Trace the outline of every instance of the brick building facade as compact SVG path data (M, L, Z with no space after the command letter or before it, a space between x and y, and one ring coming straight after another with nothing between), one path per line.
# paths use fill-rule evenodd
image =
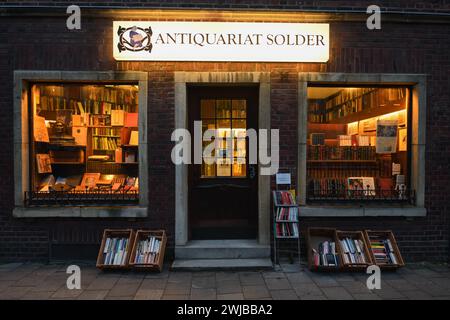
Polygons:
M280 129L280 166L292 168L294 175L293 180L297 182L298 146L298 95L299 73L415 74L426 75L426 106L425 201L426 216L418 217L306 217L301 219L301 230L305 231L307 227L332 227L344 230L373 229L393 229L406 261L422 260L447 261L449 246L449 161L450 113L449 109L450 39L450 6L442 1L391 1L386 5L382 4L382 30L369 31L366 27L366 7L371 1L251 1L244 5L242 1L117 1L94 3L79 1L82 9L82 30L67 31L66 26L65 1L36 1L7 1L0 5L0 111L0 148L2 152L0 156L0 260L10 261L25 260L44 260L50 258L95 258L102 230L106 228L141 228L166 229L168 236L168 254L173 257L175 242L175 168L170 157L173 144L170 138L175 125L175 72L262 72L270 74L270 115L271 127ZM147 73L148 177L148 218L97 218L63 217L57 218L29 217L23 218L13 217L14 201L14 156L13 126L14 70L77 71L137 71ZM112 24L113 20L142 20L280 22L322 22L330 24L330 60L326 63L194 62L146 62L116 61L112 55Z

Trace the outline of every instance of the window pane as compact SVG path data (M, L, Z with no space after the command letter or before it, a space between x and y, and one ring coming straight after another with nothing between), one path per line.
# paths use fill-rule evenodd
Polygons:
M247 114L247 110L246 101L245 99L240 99L242 100L232 100L232 117L235 118L246 118Z
M33 143L30 148L36 160L31 167L32 190L41 192L60 191L68 193L83 192L110 193L139 192L138 163L139 130L138 125L138 87L134 85L81 85L56 83L35 85L31 88L33 123ZM103 201L100 195L97 201Z
M225 158L221 159L217 159L217 176L220 177L227 177L231 176L231 159L229 158Z
M217 118L230 118L231 116L231 100L217 100L216 102L217 112L216 114Z
M246 159L245 157L243 158L235 158L233 162L233 177L245 177L246 175Z
M215 116L215 100L201 100L201 118L203 119L208 118L213 119Z
M406 189L408 182L408 171L409 161L407 153L408 148L407 129L407 115L410 92L408 88L388 88L308 87L308 139L307 154L308 200L333 200L340 199L351 200L370 197L376 200L393 200L401 198L400 189Z

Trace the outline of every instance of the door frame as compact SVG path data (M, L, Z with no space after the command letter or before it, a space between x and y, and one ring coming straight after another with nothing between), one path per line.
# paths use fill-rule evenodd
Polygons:
M188 129L187 88L189 84L197 85L201 84L214 85L232 84L236 85L259 84L258 129L270 129L270 73L264 72L174 72L175 88L175 129ZM175 245L180 246L186 245L188 241L188 169L187 164L175 165ZM270 176L260 174L262 165L259 165L258 176L258 243L266 245L270 244Z

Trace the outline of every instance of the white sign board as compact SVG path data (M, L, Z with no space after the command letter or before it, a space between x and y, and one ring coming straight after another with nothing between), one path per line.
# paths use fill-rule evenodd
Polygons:
M276 176L276 184L279 185L290 185L291 183L291 177L290 173L277 173Z
M150 21L113 21L113 56L117 60L152 61L234 61L269 62L327 62L329 58L329 24L319 23L251 23L229 22L188 22Z

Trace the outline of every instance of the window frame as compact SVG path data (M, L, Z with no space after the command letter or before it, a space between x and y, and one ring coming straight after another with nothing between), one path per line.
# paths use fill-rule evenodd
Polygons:
M147 133L147 107L148 75L144 72L111 72L71 71L41 71L15 70L14 75L14 114L13 118L14 128L14 203L13 216L18 218L41 217L117 217L134 218L147 216L148 198ZM127 206L108 205L96 206L85 206L79 205L75 206L45 207L24 207L25 192L30 190L31 151L30 146L31 137L30 133L31 127L29 120L30 114L30 89L33 84L48 82L62 84L66 83L75 84L137 84L139 88L138 116L139 134L139 146L138 152L140 191L138 204Z
M300 73L298 79L298 173L297 182L299 198L299 204L303 206L300 214L305 217L334 217L369 216L426 216L425 201L425 157L426 105L426 75L422 74L364 74L342 73ZM409 107L408 116L409 121L408 128L411 132L408 151L411 155L409 159L410 165L410 188L416 192L416 205L389 206L369 203L362 206L360 202L348 203L344 206L328 205L307 205L307 182L307 139L308 105L307 86L322 86L344 87L353 86L373 86L377 87L400 86L406 86L410 88L411 103Z

